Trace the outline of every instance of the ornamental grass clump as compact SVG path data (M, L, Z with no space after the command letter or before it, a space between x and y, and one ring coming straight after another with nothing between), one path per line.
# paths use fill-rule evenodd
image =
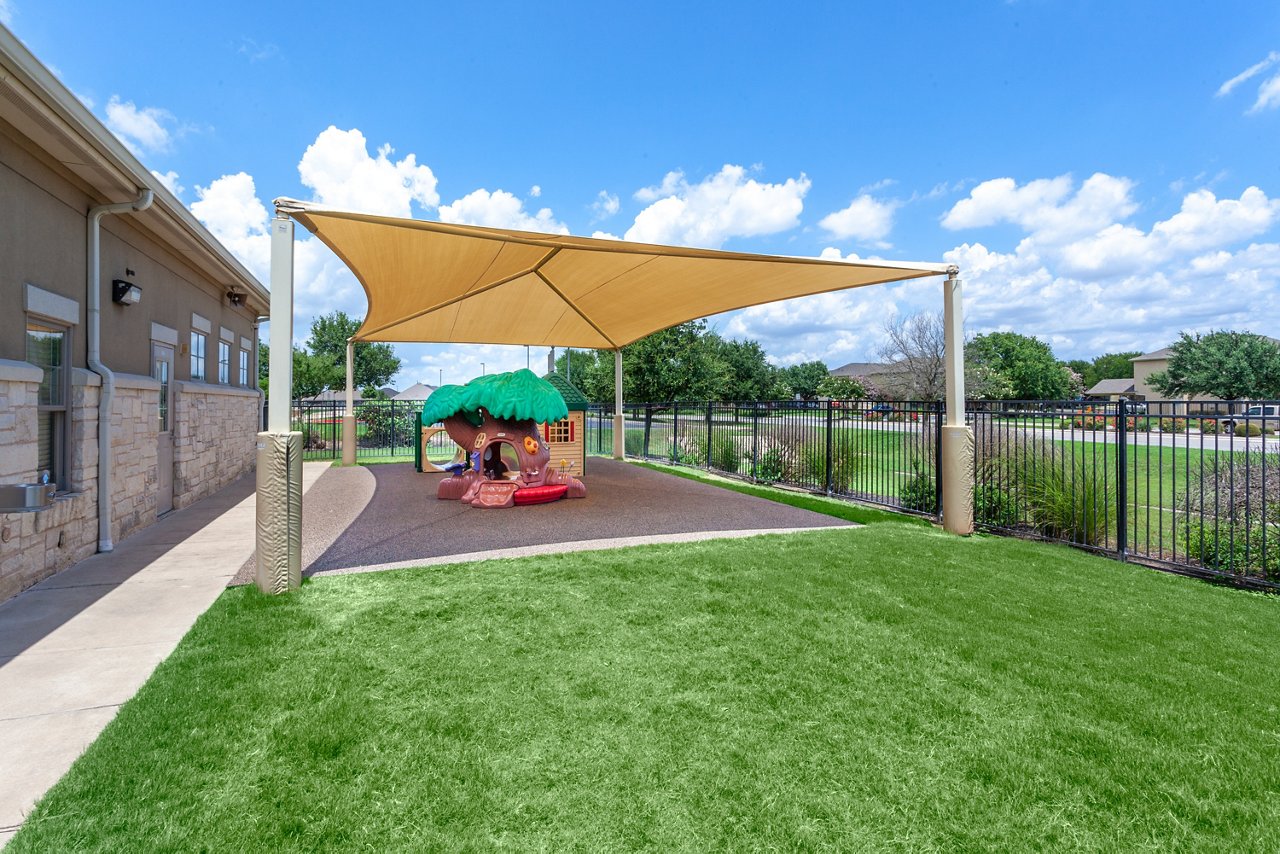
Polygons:
M1114 486L1109 479L1105 468L1084 461L1035 455L1025 460L1018 476L1021 497L1026 507L1028 521L1035 530L1044 536L1083 545L1095 546L1105 544L1114 523Z
M1187 486L1175 500L1175 524L1179 530L1179 540L1187 556L1214 570L1280 581L1280 455L1256 452L1204 454L1187 479Z

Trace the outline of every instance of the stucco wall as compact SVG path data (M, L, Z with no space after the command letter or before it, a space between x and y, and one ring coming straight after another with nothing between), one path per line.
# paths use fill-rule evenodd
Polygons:
M224 487L255 468L256 438L261 418L261 397L259 392L194 382L176 383L174 430L174 508L180 509Z
M179 379L190 379L189 344L193 312L209 320L213 331L208 338L207 371L216 378L218 332L223 326L234 333L232 384L236 383L239 338L253 339L254 311L228 304L226 285L203 274L161 242L136 226L132 215L108 215L101 220L100 275L103 361L115 371L143 375L151 374L151 322L158 322L179 332L174 375ZM0 313L0 359L25 360L25 321L22 290L26 283L81 303L82 323L72 330L72 366L86 368L84 338L87 211L95 202L73 177L46 161L14 128L0 120L0 278L0 304L17 309ZM119 306L112 301L112 279L129 279L142 289L142 301L135 306ZM249 385L256 388L256 375L250 376Z

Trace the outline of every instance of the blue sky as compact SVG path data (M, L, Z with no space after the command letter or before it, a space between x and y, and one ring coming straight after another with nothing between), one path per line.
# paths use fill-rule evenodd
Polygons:
M266 281L265 220L271 198L283 195L390 214L776 253L957 262L965 279L969 334L1011 328L1050 341L1061 359L1164 346L1182 329L1237 328L1280 336L1280 7L1267 3L968 2L964 3L477 4L100 4L0 0L0 18ZM911 283L760 307L712 319L724 335L757 338L780 365L819 357L830 365L875 358L885 319L939 307L937 284ZM313 314L337 308L363 317L364 293L329 252L307 237L298 250L300 335ZM401 383L465 380L480 370L523 366L524 348L405 346Z

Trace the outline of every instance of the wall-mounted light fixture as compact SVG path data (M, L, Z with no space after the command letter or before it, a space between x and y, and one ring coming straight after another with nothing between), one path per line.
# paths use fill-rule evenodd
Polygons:
M118 279L112 281L113 290L112 298L115 303L126 306L135 304L140 301L142 292L140 287L126 280Z

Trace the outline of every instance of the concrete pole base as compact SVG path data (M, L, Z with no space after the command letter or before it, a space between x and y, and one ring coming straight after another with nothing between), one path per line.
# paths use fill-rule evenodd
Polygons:
M261 432L257 437L256 502L256 565L255 580L260 590L272 594L284 593L300 587L301 578L302 432Z
M943 526L946 531L960 535L970 535L974 529L974 434L968 426L945 425L942 429L942 460Z
M620 414L614 415L613 434L613 459L622 460L625 455L625 440L623 416Z
M356 447L357 443L356 420L353 413L349 413L343 416L342 425L342 465L347 466L354 465L356 461Z

